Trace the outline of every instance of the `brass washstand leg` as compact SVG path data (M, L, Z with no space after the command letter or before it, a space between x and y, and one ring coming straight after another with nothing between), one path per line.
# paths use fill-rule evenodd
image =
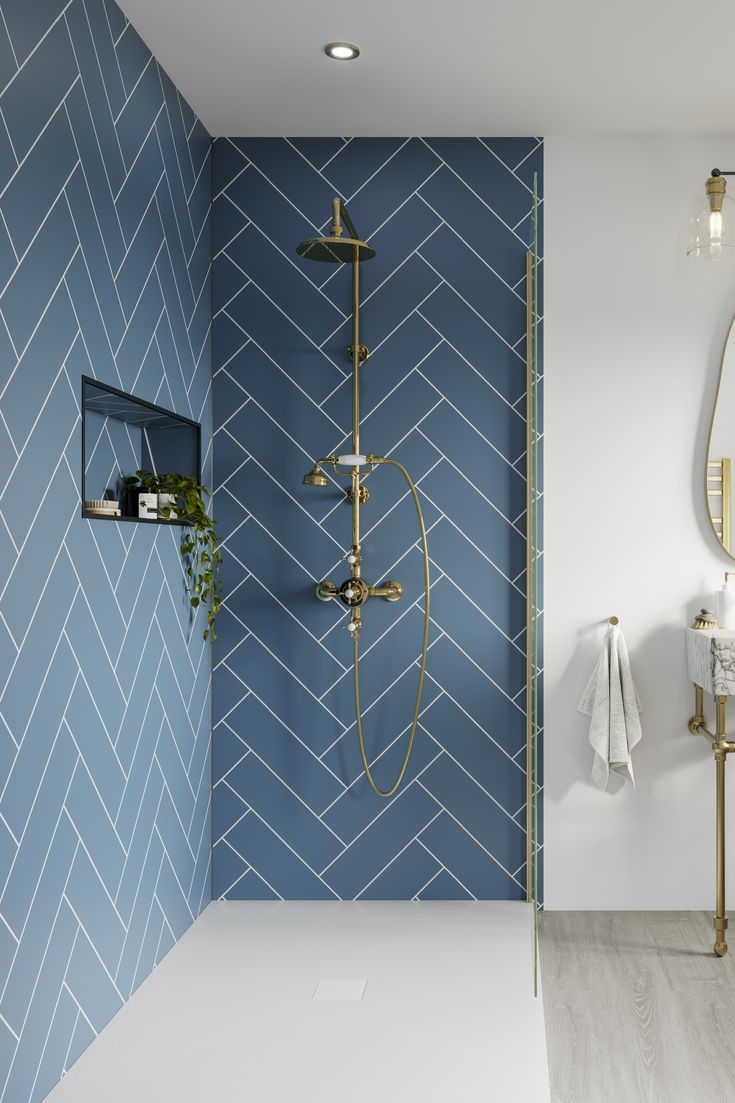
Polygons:
M714 954L720 958L727 953L726 931L728 924L725 908L725 767L727 754L725 732L725 707L727 698L723 696L716 696L716 740L714 746L716 770L716 911L713 921L716 940L714 946Z

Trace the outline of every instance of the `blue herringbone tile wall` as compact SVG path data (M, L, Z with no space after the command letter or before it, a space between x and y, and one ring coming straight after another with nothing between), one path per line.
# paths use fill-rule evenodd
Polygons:
M351 139L218 139L213 164L215 466L218 514L225 540L226 601L215 658L213 773L213 894L230 898L521 898L525 881L525 636L525 268L534 172L542 172L542 143L536 139ZM432 627L425 698L413 759L402 791L387 805L372 793L361 773L353 713L350 646L342 608L315 600L314 585L319 578L343 579L350 536L349 506L335 484L323 491L301 485L314 457L350 449L349 270L299 260L294 248L329 224L331 198L345 197L358 230L376 247L377 257L361 268L364 307L361 338L372 350L363 374L362 448L402 459L418 484L429 533L432 568ZM372 601L364 613L363 678L368 749L380 783L392 781L401 757L415 691L422 619L421 565L413 507L398 476L381 469L369 478L370 499L363 513L364 576L373 583L396 577L407 586L401 605Z
M0 1096L4 1103L40 1101L209 900L210 655L188 614L175 533L170 528L81 519L80 377L86 373L203 422L204 449L210 447L210 138L112 0L0 0L0 592ZM111 423L95 436L94 471L114 482L118 466L131 467L122 438Z

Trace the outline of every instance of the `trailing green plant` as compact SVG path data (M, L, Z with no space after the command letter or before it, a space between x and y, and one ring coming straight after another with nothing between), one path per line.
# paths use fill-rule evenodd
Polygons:
M201 607L206 610L207 626L203 633L203 638L213 644L216 639L214 625L221 606L222 585L219 574L222 558L213 520L208 514L204 499L210 497L210 492L193 477L174 472L156 473L146 470L138 470L135 475L122 480L127 489L139 488L147 492L172 495L175 504L159 506L159 514L165 520L177 520L187 526L180 542L180 551L185 563L185 569L190 604L195 610Z

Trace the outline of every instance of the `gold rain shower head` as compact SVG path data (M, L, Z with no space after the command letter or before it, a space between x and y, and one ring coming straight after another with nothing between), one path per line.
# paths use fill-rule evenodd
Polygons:
M342 200L338 197L333 200L333 212L329 235L306 240L295 249L298 255L310 260L335 263L352 263L355 259L355 254L360 262L372 259L376 254L370 245L360 240ZM347 237L343 236L342 221L351 235Z

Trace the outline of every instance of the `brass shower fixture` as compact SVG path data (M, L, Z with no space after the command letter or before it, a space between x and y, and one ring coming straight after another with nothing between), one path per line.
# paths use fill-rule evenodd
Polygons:
M320 457L302 481L305 485L325 487L330 479L323 473L322 465L330 465L335 478L344 477L351 481L345 493L351 504L352 536L350 548L344 558L349 570L349 577L340 584L326 579L316 585L316 598L325 602L338 600L351 611L347 627L353 643L354 692L356 720L361 761L370 786L380 797L390 797L397 791L405 775L414 742L423 690L428 644L430 605L429 565L426 532L418 494L409 474L400 462L392 458L360 453L360 367L368 360L369 350L360 341L359 264L375 257L375 251L360 238L342 200L338 197L333 200L329 235L310 239L297 246L297 254L307 259L336 263L352 263L352 341L347 350L352 363L352 453ZM391 602L399 601L405 592L400 581L390 580L371 587L362 577L362 556L360 540L360 509L368 502L369 492L362 482L362 468L370 468L368 473L385 464L398 468L406 481L416 510L422 547L424 584L424 618L419 679L412 722L405 753L396 780L388 790L380 789L374 780L365 750L359 688L359 639L362 627L362 609L371 597L380 597ZM345 237L343 223L349 235Z

